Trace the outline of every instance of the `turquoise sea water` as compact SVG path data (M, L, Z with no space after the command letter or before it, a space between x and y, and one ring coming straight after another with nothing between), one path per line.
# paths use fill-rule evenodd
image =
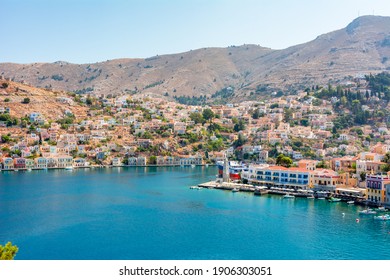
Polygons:
M0 174L0 245L12 240L20 249L16 259L169 259L312 259L316 260L331 259L390 259L390 222L375 221L370 217L360 217L360 222L356 223L360 207L343 203L332 203L322 200L311 200L300 198L290 200L277 196L257 197L250 193L236 193L218 190L190 190L189 186L214 179L217 172L216 167L150 167L146 168L120 168L70 171L58 170L23 172L4 172Z

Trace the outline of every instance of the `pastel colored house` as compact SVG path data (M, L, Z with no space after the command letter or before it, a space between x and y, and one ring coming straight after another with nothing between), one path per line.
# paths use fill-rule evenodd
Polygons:
M39 157L34 160L35 164L35 168L44 169L48 167L47 164L47 159L43 157Z
M11 158L3 158L3 170L10 170L14 169L14 160Z

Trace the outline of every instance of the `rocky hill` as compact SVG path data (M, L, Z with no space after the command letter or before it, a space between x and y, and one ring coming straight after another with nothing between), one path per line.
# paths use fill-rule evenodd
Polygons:
M156 56L144 59L120 59L88 64L73 64L65 62L22 64L0 63L0 75L18 81L23 81L34 86L81 93L104 94L113 94L150 92L172 96L210 96L223 88L233 87L235 98L279 90L288 90L301 89L311 85L326 84L330 81L340 82L354 76L390 70L390 17L364 16L356 19L345 28L319 36L312 41L280 50L274 50L254 45L233 46L226 48L205 48L177 54Z
M0 79L0 108L8 108L11 116L19 119L26 116L29 117L30 113L39 112L45 120L54 120L63 118L68 114L72 114L77 120L86 117L88 109L86 106L82 106L72 100L74 99L65 92L59 91L55 91L37 88L24 84Z

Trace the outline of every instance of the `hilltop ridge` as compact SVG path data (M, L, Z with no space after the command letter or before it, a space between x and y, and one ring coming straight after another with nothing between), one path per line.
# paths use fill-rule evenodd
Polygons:
M176 54L159 55L143 59L123 58L88 64L76 64L60 61L52 63L38 63L26 64L0 63L0 75L39 87L81 93L104 94L116 94L152 92L168 96L209 96L226 87L233 87L235 98L245 98L255 94L263 94L279 90L292 91L312 85L344 81L349 76L358 76L390 70L390 17L372 16L361 16L342 29L321 35L309 42L279 50L275 50L255 45L232 46L225 48L204 48Z

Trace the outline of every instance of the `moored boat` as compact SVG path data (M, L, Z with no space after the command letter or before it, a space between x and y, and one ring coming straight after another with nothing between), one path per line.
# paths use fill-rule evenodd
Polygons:
M339 202L342 200L339 198L331 197L327 200L330 202Z
M362 215L375 215L377 212L369 208L367 209L366 209L359 211L359 214Z
M348 201L347 204L351 205L355 203L354 201Z
M286 194L282 197L288 199L295 198L295 196L290 194Z
M380 207L379 207L375 210L378 212L386 212L389 210L382 206Z
M238 188L234 188L233 187L232 192L239 192L239 189Z
M383 221L390 220L390 215L388 214L384 214L386 215L374 216L375 221L376 220L381 220Z

